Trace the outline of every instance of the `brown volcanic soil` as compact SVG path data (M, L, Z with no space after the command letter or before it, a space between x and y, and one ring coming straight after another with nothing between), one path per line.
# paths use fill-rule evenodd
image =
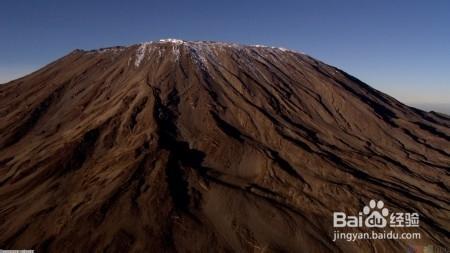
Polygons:
M0 87L0 249L34 249L41 252L403 252L412 245L434 244L449 247L450 215L450 118L446 115L425 112L406 106L340 70L302 54L283 49L207 42L160 41L155 43L88 51L77 50L34 73ZM354 242L333 241L332 212L337 210L356 215L370 199L382 199L391 211L420 212L420 228L396 231L421 232L423 239L419 241L385 240L362 240Z

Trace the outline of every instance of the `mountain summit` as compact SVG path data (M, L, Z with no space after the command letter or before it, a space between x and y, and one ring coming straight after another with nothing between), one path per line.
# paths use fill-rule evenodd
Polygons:
M169 39L124 47L115 47L89 51L77 50L29 75L0 86L0 249L34 249L39 252L398 252L424 245L448 246L450 225L450 118L442 114L426 112L409 107L361 82L353 76L304 54L281 48L209 42L196 42ZM371 199L380 200L392 211L420 214L420 227L393 229L400 232L421 232L422 240L381 240L333 241L333 211L357 215Z

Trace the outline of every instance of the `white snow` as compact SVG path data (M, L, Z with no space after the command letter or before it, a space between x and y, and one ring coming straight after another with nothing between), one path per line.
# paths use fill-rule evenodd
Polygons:
M262 45L257 44L255 45L251 45L251 46L259 48L268 48L278 50L285 52L292 52L297 53L304 54L303 52L299 52L285 48L281 47L277 47Z
M162 39L158 41L161 42L166 42L178 44L182 44L185 42L182 40L170 38L167 39Z
M140 45L136 52L136 56L135 63L134 63L136 67L139 67L140 63L141 63L145 56L145 54L147 50L147 47L153 42L145 42Z
M178 39L169 38L167 39L161 39L155 43L171 43L171 49L175 62L180 60L180 46L186 46L186 50L190 50L193 54L191 56L195 62L197 62L203 68L208 68L208 61L215 61L220 51L224 50L224 48L234 48L238 50L248 50L249 46L232 43L228 43L207 41L186 41ZM161 50L165 51L165 47L161 47L151 41L139 44L134 57L134 63L135 67L139 67L141 64L152 51L157 51L159 59L162 55ZM252 45L249 47L264 48L264 49L261 53L269 52L265 50L279 50L285 52L299 53L303 54L305 53L295 51L280 47L273 47L257 44L259 45ZM114 49L99 50L100 52L111 51L120 51L125 48L112 48Z
M178 46L174 45L172 48L172 51L175 56L175 61L178 61L180 56L180 51Z

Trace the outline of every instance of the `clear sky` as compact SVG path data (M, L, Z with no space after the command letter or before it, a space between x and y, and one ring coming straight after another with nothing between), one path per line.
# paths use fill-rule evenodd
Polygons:
M76 48L87 49L118 45L126 45L164 38L176 38L188 40L212 40L250 44L261 44L284 47L304 52L330 64L341 68L372 86L409 104L450 104L450 1L443 0L423 1L381 1L356 0L348 1L325 0L313 1L234 1L230 0L218 1L114 1L58 1L44 0L36 1L14 0L2 0L0 6L0 84L30 72L62 56Z

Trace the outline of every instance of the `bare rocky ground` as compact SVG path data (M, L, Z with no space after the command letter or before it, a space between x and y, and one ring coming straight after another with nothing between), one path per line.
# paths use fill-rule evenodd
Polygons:
M284 49L259 46L246 46L213 42L164 41L89 51L76 50L30 75L0 86L0 249L34 249L38 252L405 252L412 245L429 245L449 246L450 214L450 116L411 108L372 88L346 73L303 54ZM393 211L420 213L420 227L412 231L422 233L422 240L370 240L333 242L332 212L339 211L357 214L369 199L381 199Z

